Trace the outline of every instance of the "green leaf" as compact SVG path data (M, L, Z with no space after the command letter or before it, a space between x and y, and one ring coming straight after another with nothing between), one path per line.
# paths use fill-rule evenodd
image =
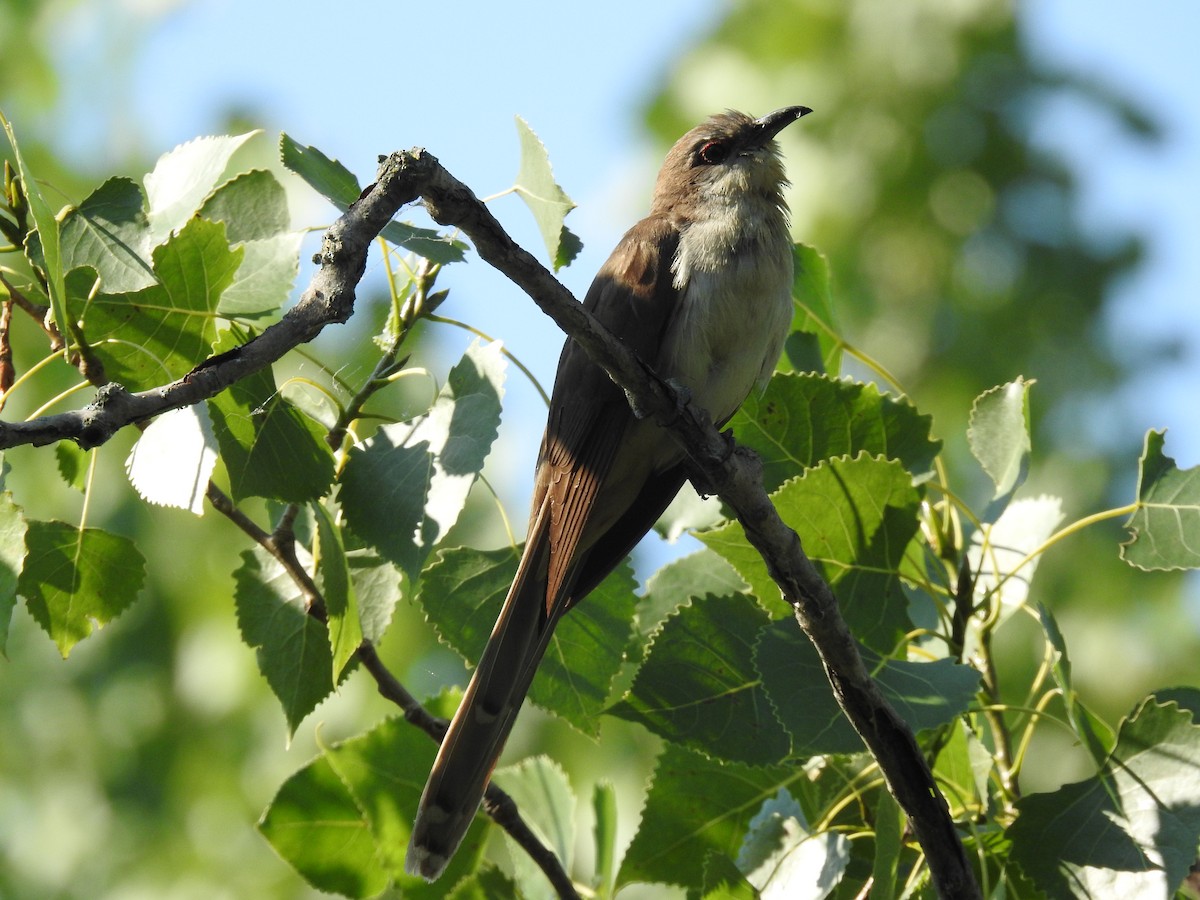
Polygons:
M995 484L993 503L987 519L994 519L1027 476L1031 449L1028 400L1030 389L1034 382L1019 378L1015 381L986 391L976 399L971 412L967 436L971 451Z
M1103 724L1097 729L1098 720L1091 716L1079 699L1073 686L1070 663L1064 638L1051 611L1042 604L1038 604L1038 615L1051 649L1051 672L1060 690L1068 721L1083 745L1098 765L1103 765L1112 748L1114 735Z
M270 171L257 169L240 174L213 191L199 208L198 215L206 220L225 223L228 240L232 243L267 239L288 231L291 224L285 189Z
M785 353L780 365L781 370L823 372L835 376L840 370L843 344L838 336L839 330L835 324L828 261L817 249L798 242L793 248L794 276L792 295L795 309L790 333L785 344Z
M711 851L731 859L735 859L750 821L763 804L794 779L807 777L793 767L777 766L758 767L722 762L668 743L657 764L639 828L625 855L618 876L618 886L636 882L659 882L701 888L704 875L700 863Z
M221 295L217 310L218 314L227 318L253 318L273 313L289 298L299 269L299 252L303 236L300 232L290 232L263 239L248 241L236 245L243 253L242 262L233 281Z
M774 375L761 395L752 393L730 422L738 441L753 449L764 462L764 486L771 492L788 479L826 459L863 453L901 461L917 482L930 478L942 442L930 438L932 416L919 414L907 401L880 394L876 386L810 374L778 374Z
M528 697L540 706L559 715L580 730L595 736L599 728L599 718L633 631L634 605L634 581L628 564L620 566L577 607L562 618L532 684ZM418 602L442 639L474 666L484 649L516 571L518 555L508 548L484 552L463 547L438 551L434 561L422 573Z
M769 617L745 595L720 596L708 595L677 611L660 629L626 699L611 710L614 715L639 723L665 739L723 759L756 764L777 762L789 754L789 739L772 710L753 663L754 643Z
M376 858L376 846L370 828L348 790L326 758L321 756L294 774L284 782L259 823L258 828L278 854L315 888L353 898L374 897L383 891L391 880L389 874Z
M235 500L257 496L289 502L303 503L323 495L332 483L334 472L333 458L325 439L325 431L278 393L271 369L264 369L243 378L208 403L214 429L230 482L230 490ZM220 346L233 346L232 336Z
M332 655L332 676L335 683L360 646L363 636L358 613L358 604L340 531L332 516L323 504L315 502L311 504L317 526L319 562L317 569L318 583L325 601L328 618L328 634Z
M315 148L299 144L286 133L282 133L280 140L281 159L286 168L294 172L344 213L359 197L362 192L357 178L338 161L330 159ZM383 229L382 236L391 243L399 245L433 262L445 264L460 261L465 257L466 244L430 229L418 228L407 223L392 221Z
M139 186L128 178L115 177L106 181L76 208L70 210L61 223L63 262L65 272L83 266L91 267L100 276L102 289L108 293L137 291L153 285L157 279L151 267L151 236L149 223L144 208L144 197Z
M81 492L86 490L91 451L85 450L73 442L61 441L55 445L54 451L58 470L65 483L70 487Z
M326 628L306 612L304 598L294 581L278 561L260 548L241 553L242 564L235 572L235 602L238 624L244 642L255 650L259 669L283 707L290 734L294 733L299 724L333 689L331 650Z
M418 801L437 748L426 735L399 718L387 720L364 734L333 746L325 753L330 765L348 789L370 830L375 842L377 860L406 898L439 898L445 895L445 885L453 884L478 866L489 826L486 817L478 815L439 883L431 885L404 873L403 862ZM431 711L436 715L450 715L449 697L442 697Z
M474 342L452 372L430 411L416 421L384 427L351 452L341 478L340 499L348 522L357 534L398 565L415 581L432 548L457 520L496 436L500 417L505 365L499 342L484 345Z
M153 267L159 283L133 293L101 293L89 299L93 279L80 269L68 279L68 302L72 316L81 322L85 338L106 367L106 376L133 390L144 390L181 377L209 356L216 333L216 310L221 293L232 283L244 252L229 248L222 225L194 218L153 252Z
M360 622L364 638L376 643L381 639L389 624L395 607L404 592L403 587L404 576L399 569L370 550L354 550L347 554L352 583L357 597Z
M980 651L980 634L985 621L989 628L995 628L1024 606L1028 598L1029 588L1041 558L1040 554L1032 556L1054 532L1063 519L1060 497L1040 496L1012 501L993 523L986 522L972 534L967 556L971 571L975 573L973 601L977 611L968 624L964 658L970 658Z
M19 582L27 554L26 536L27 526L20 507L15 504L9 492L2 492L0 496L0 655L6 655L6 647L12 613L15 607Z
M499 869L485 862L479 869L463 880L459 881L447 896L447 900L495 900L495 898L517 898L522 896L515 881Z
M710 851L704 859L703 873L704 877L700 892L701 900L757 900L762 896L739 870L734 862L725 855Z
M521 151L520 166L514 189L532 212L542 236L555 271L569 265L582 248L582 243L564 224L565 217L576 205L555 181L547 152L543 144L527 123L518 115L516 122Z
M863 744L836 702L817 653L794 620L778 620L763 630L755 649L753 664L761 677L762 688L792 740L791 754L803 757L819 754L850 753L863 751ZM962 714L974 700L980 678L978 671L948 659L920 663L881 657L868 648L859 647L865 663L886 698L915 733L941 725Z
M745 592L749 586L724 559L710 550L704 549L673 561L663 566L647 580L645 593L638 606L638 632L643 640L632 650L637 651L638 647L649 647L651 637L678 608L693 599L702 597L710 593L719 595Z
M603 900L609 900L613 895L616 870L616 842L618 822L617 795L615 786L609 781L596 781L593 790L593 813L594 817L595 861L597 896Z
M53 640L65 659L75 644L115 618L133 603L145 579L145 561L133 543L126 538L93 528L80 529L58 521L29 521L26 536L28 554L18 580L18 592L25 597L28 611Z
M576 799L565 771L556 762L545 756L525 758L514 765L497 770L493 779L515 801L523 819L546 847L552 851L567 871L571 871L574 854ZM540 867L508 837L517 882L532 887L539 881L545 882ZM552 898L556 896L546 883L545 896Z
M40 252L35 254L29 240L26 246L26 255L34 264L42 267L48 284L49 300L54 320L65 333L69 321L66 304L65 271L62 258L59 222L42 194L34 177L24 160L9 120L0 111L0 120L13 152L14 161L37 233Z
M940 749L933 767L933 774L948 803L952 817L958 820L966 818L974 819L988 813L988 781L994 765L993 757L966 722L960 719L950 725L945 742ZM880 791L881 795L892 797L888 791Z
M217 443L206 405L196 405L170 411L159 416L144 430L131 450L125 465L130 482L142 497L149 503L188 510L198 516L202 514L209 480L217 462Z
M897 883L900 856L904 847L903 840L907 817L889 790L879 790L875 813L875 852L873 861L871 897L880 900L890 900L900 895Z
M1151 695L1120 726L1116 745L1104 767L1093 777L1049 793L1027 795L1017 802L1019 816L1007 832L1012 841L1012 859L1051 897L1170 897L1182 882L1194 860L1200 833L1200 731L1191 712L1174 703L1159 704Z
M901 635L908 631L907 603L895 574L918 527L919 495L910 475L899 463L863 456L827 460L785 484L771 496L784 521L797 532L808 555L821 569L834 590L848 624L859 639L883 652L889 652ZM751 587L751 592L772 614L791 615L758 552L749 544L739 523L730 522L716 529L696 535L700 541L726 559Z
M752 885L765 897L826 897L835 889L845 872L850 860L850 844L845 836L830 832L813 834L810 830L801 808L784 787L778 794L764 803L751 822L736 863Z
M1130 540L1121 545L1121 557L1131 565L1144 570L1171 570L1200 568L1200 467L1179 471L1174 460L1163 453L1165 432L1151 430L1146 433L1143 453L1139 461L1138 507L1125 525L1131 535Z
M217 187L234 152L258 132L251 132L236 136L214 136L200 137L178 146L158 159L154 169L144 178L148 207L148 218L152 233L151 244L156 246L172 233L183 230L209 194Z

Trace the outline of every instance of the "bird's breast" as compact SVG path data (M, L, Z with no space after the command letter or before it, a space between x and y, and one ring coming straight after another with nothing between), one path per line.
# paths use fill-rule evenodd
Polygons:
M783 216L776 209L773 216L737 220L707 217L682 231L673 267L675 283L680 292L680 307L667 334L659 374L679 381L691 390L693 401L710 413L716 422L729 418L757 383L768 378L777 361L791 321L792 249Z

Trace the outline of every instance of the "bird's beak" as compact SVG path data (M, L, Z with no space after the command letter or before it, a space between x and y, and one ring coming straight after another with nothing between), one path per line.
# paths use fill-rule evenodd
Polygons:
M759 146L764 146L780 132L783 128L812 111L809 107L796 105L782 108L768 114L755 121L754 142Z

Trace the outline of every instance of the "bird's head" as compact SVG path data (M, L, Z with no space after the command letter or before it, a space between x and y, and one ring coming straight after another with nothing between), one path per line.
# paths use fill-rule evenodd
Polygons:
M805 106L788 106L756 119L744 113L731 110L716 115L683 135L670 150L659 173L654 193L654 207L660 210L689 205L710 198L726 197L732 200L744 196L758 195L778 204L782 204L781 189L787 182L775 137L785 127L811 111Z

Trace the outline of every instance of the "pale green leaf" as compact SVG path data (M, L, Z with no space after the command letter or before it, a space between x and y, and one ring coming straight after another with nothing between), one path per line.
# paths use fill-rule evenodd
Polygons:
M971 412L967 436L971 451L994 483L993 508L995 514L988 516L993 519L1027 476L1031 449L1029 426L1029 392L1034 382L1019 377L1016 381L990 389L976 399Z
M834 319L828 260L815 248L798 242L793 248L794 279L792 289L794 312L790 333L785 344L785 351L779 367L783 371L811 371L835 376L839 373L843 346Z
M844 874L850 860L850 845L845 836L830 832L815 834L811 833L800 806L783 787L779 793L765 802L752 820L736 862L739 869L765 900L822 900L834 890Z
M202 515L208 483L217 461L217 443L207 409L202 403L192 406L170 411L158 417L144 430L131 450L125 465L130 482L143 498L153 504L188 510L196 515Z
M29 521L26 536L28 554L18 580L18 591L25 599L29 612L55 643L63 657L67 657L74 645L111 621L132 604L141 588L145 577L145 560L130 539L93 528L80 528L58 521Z
M285 190L272 172L256 169L238 175L212 192L199 209L198 215L211 221L225 223L227 239L232 243L267 239L289 231L290 217Z
M555 181L546 149L539 138L522 118L515 117L521 149L520 166L514 189L532 212L547 249L548 255L556 271L570 263L582 248L581 242L564 224L565 217L576 205Z
M1174 460L1163 453L1165 432L1151 430L1146 434L1143 453L1139 462L1138 507L1125 525L1132 537L1121 546L1121 557L1130 564L1143 570L1172 570L1200 568L1200 467L1183 470L1177 468Z
M615 786L609 781L597 781L593 788L594 843L597 895L605 900L613 895L616 870L616 844L618 821L617 794Z
M27 526L20 507L14 503L10 493L4 491L0 496L0 654L5 654L12 613L15 607L20 575L23 569L27 553L26 538Z
M494 777L496 784L512 797L521 811L522 818L544 845L552 851L568 872L573 863L576 826L575 818L576 800L566 773L559 764L545 756L535 756L496 771ZM534 861L509 838L514 871L518 882L526 886L530 900L554 900L557 896Z
M1111 756L1096 776L1049 793L1027 795L1017 802L1018 817L1007 833L1012 842L1012 857L1046 895L1057 897L1171 897L1195 860L1200 834L1200 731L1190 711L1173 702L1161 704L1151 695L1122 723ZM1192 703L1197 703L1198 691L1191 689Z
M172 233L181 231L201 206L206 197L216 188L234 152L258 132L250 132L236 136L209 136L196 138L173 149L159 158L153 170L144 178L148 207L148 217L152 233L151 242L155 247Z
M235 248L243 253L242 261L232 282L222 293L217 308L218 315L228 318L254 318L275 312L286 302L291 293L299 268L299 253L303 236L300 232L289 232L262 239L248 241L238 244Z

